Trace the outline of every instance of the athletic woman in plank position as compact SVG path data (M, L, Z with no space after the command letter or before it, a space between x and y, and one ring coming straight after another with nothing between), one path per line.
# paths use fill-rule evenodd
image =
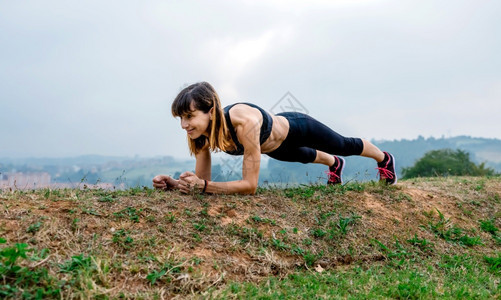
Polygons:
M327 184L342 184L342 173L345 162L341 156L357 155L372 158L377 162L380 179L391 185L397 182L394 157L387 152L382 151L367 140L342 136L308 115L296 112L287 112L271 115L256 105L248 103L238 103L222 108L219 98L214 88L208 82L200 82L184 88L175 99L172 105L172 115L181 118L181 128L187 131L190 154L196 157L195 173L185 172L176 180L166 175L158 175L153 180L153 187L160 189L179 189L183 194L195 190L209 193L244 194L255 194L258 184L261 154L265 154L280 161L323 164L329 167ZM243 155L242 180L226 182L211 182L211 152L220 150L233 155Z

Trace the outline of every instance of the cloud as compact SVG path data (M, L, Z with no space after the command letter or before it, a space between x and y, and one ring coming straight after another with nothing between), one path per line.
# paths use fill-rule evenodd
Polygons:
M0 14L0 118L5 125L0 127L0 134L6 142L0 148L0 156L10 155L125 154L186 156L185 136L177 120L170 116L169 105L183 84L204 80L216 86L224 104L240 101L250 101L269 109L289 90L315 117L344 134L379 139L410 138L420 135L468 134L501 138L500 133L493 133L487 122L497 122L493 114L500 109L493 101L499 98L501 37L498 13L501 5L493 1L393 1L387 0L343 1L213 1L209 4L198 1L53 1L37 3L4 2ZM172 147L173 142L184 146Z

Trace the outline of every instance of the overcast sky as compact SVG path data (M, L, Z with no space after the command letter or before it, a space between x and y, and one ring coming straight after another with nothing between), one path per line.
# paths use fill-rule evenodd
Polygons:
M0 157L51 157L93 154L120 156L142 156L169 155L188 158L185 133L170 113L171 102L184 85L207 80L217 89L224 106L239 101L253 102L268 110L276 111L278 102L288 91L307 112L343 135L383 140L466 135L501 139L501 1L423 0L396 1L359 0L171 1L16 1L0 0Z

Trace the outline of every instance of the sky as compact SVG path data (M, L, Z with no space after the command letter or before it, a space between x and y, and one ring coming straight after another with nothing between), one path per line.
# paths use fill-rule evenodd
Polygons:
M345 136L354 136L372 140L414 139L420 136L437 138L461 135L501 139L501 1L464 0L310 0L187 1L75 0L17 1L0 0L0 157L64 157L90 154L145 157L167 155L182 158L189 158L185 133L170 112L170 106L177 93L186 85L201 81L210 82L216 89L224 106L236 102L252 102L274 113L285 110L292 104Z

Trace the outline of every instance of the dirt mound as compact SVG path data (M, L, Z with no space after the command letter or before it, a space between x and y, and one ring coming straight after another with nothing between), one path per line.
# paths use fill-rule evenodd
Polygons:
M60 272L59 267L76 256L93 257L97 275L88 275L97 289L110 296L147 294L151 292L160 295L188 294L230 281L256 281L271 275L284 276L297 269L330 269L357 263L368 264L383 260L402 247L416 247L424 255L430 256L445 253L466 253L473 248L479 253L492 254L501 249L495 237L481 228L481 224L488 221L500 228L501 178L444 178L408 181L401 181L397 186L384 186L377 183L352 183L339 187L307 186L298 188L261 190L256 196L193 195L137 189L126 191L82 190L44 190L28 192L1 192L0 235L10 243L26 243L34 249L48 248L50 254L42 263L55 276L71 276Z

